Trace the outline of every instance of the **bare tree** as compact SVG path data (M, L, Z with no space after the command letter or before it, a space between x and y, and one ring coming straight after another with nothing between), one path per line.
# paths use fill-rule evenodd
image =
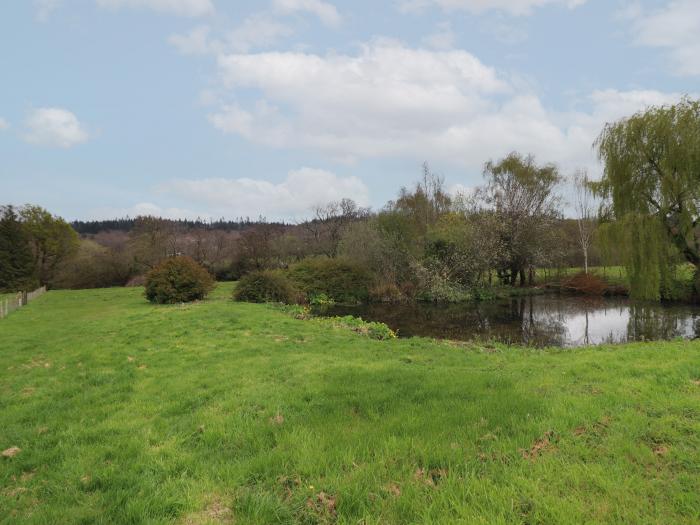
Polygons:
M320 251L329 257L335 257L341 237L348 225L369 216L370 209L361 207L352 199L345 198L339 201L333 201L323 205L313 206L312 211L315 217L303 224L304 229L312 236L314 242Z
M585 170L579 170L574 174L573 179L576 217L578 228L578 240L584 259L584 272L588 275L588 269L589 249L593 239L595 209L596 205L595 198L590 188L588 176Z

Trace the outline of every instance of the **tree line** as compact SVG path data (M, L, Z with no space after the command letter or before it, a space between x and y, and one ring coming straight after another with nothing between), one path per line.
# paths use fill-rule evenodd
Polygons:
M700 103L686 98L674 105L655 107L605 126L595 144L604 168L601 181L590 181L583 170L565 177L553 163L539 163L533 156L514 153L484 164L484 183L469 194L453 195L446 191L444 180L425 165L417 183L400 189L395 199L374 212L347 199L314 207L311 218L298 224L270 223L263 219L207 222L141 217L69 224L37 206L3 207L0 225L0 289L14 289L36 284L72 288L138 284L149 270L168 257L187 254L220 280L237 279L252 271L284 269L308 259L341 260L372 275L372 297L381 300L415 299L449 301L482 296L497 286L527 286L535 284L542 269L595 266L602 264L623 264L627 267L632 294L643 299L675 298L678 266L685 263L695 267L695 296L700 295ZM565 204L561 190L566 184L571 189L573 218L564 217Z
M424 165L421 179L415 185L401 189L395 199L376 212L360 206L349 198L313 207L310 219L297 224L244 221L174 221L150 216L69 224L37 206L3 207L0 254L6 253L0 267L0 288L11 289L40 283L59 288L83 288L141 284L146 273L164 259L178 255L188 255L221 280L238 279L251 271L287 268L303 260L313 258L341 259L362 268L373 275L373 296L385 300L418 298L428 300L458 300L495 285L533 285L536 268L579 265L578 247L572 241L575 221L563 218L561 199L555 191L562 179L555 165L538 165L533 157L513 154L498 162L489 162L485 168L486 184L471 195L449 195L444 186L444 180Z

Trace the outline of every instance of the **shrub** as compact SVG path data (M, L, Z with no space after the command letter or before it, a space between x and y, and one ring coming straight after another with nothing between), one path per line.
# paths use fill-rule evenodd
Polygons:
M146 282L146 275L141 274L132 277L128 280L125 286L128 287L141 287L145 286Z
M312 306L331 306L335 304L334 300L324 293L314 294L309 297L309 304Z
M131 274L131 268L127 257L101 245L89 240L83 240L80 244L77 252L70 257L63 260L58 264L49 283L51 288L66 289L78 289L101 288L116 286L122 286L128 281Z
M147 299L153 303L164 304L171 304L187 302L204 299L214 286L214 280L206 270L189 257L181 256L167 259L150 271L146 277L145 292Z
M338 303L356 303L368 301L369 289L372 285L374 280L371 272L361 265L342 259L311 258L294 265L289 271L290 280L310 297L324 295L329 299Z
M387 303L398 303L406 300L406 298L399 287L393 283L381 283L372 287L369 291L369 297L372 302Z
M235 300L240 301L260 303L271 302L275 302L289 304L300 302L303 297L300 293L283 273L279 271L262 270L252 272L242 277L235 288L233 296Z
M373 339L382 340L396 339L397 337L396 333L385 324L380 322L368 322L358 317L350 316L332 318L332 321L339 325L347 327L356 332Z
M608 288L608 283L601 278L592 274L579 273L562 281L561 285L561 289L568 292L586 295L596 295L601 296L605 294Z

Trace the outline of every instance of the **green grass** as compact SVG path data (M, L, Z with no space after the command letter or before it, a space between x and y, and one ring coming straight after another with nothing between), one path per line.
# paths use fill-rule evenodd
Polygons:
M50 292L0 322L0 449L20 447L19 455L0 459L0 523L226 523L247 524L300 523L378 524L523 523L697 524L700 520L700 343L679 341L574 350L535 350L440 343L422 339L375 341L324 321L300 321L270 306L230 302L230 286L220 285L210 301L186 306L151 306L137 289Z
M622 266L594 266L589 268L589 272L593 274L604 278L613 284L628 285L627 269ZM537 269L536 276L538 282L550 280L558 280L564 277L569 277L577 274L583 272L583 267L571 267L573 268L550 269ZM679 264L676 269L675 277L679 282L688 283L692 282L694 274L694 267L690 264Z
M589 267L589 273L604 278L613 284L628 284L627 271L625 267L621 266L608 266L606 267L598 266ZM537 282L557 281L565 277L571 277L584 271L583 267L566 268L546 269L540 268L536 270L536 278Z

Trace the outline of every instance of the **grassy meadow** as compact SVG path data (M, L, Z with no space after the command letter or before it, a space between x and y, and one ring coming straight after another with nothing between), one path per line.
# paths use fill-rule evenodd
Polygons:
M50 292L0 322L0 450L11 450L0 461L0 523L334 524L566 524L570 523L695 524L700 523L700 342L677 341L571 350L538 350L440 342L423 339L375 341L325 320L300 321L272 306L231 302L231 285L220 285L209 300L185 306L153 306L144 301L142 288Z

